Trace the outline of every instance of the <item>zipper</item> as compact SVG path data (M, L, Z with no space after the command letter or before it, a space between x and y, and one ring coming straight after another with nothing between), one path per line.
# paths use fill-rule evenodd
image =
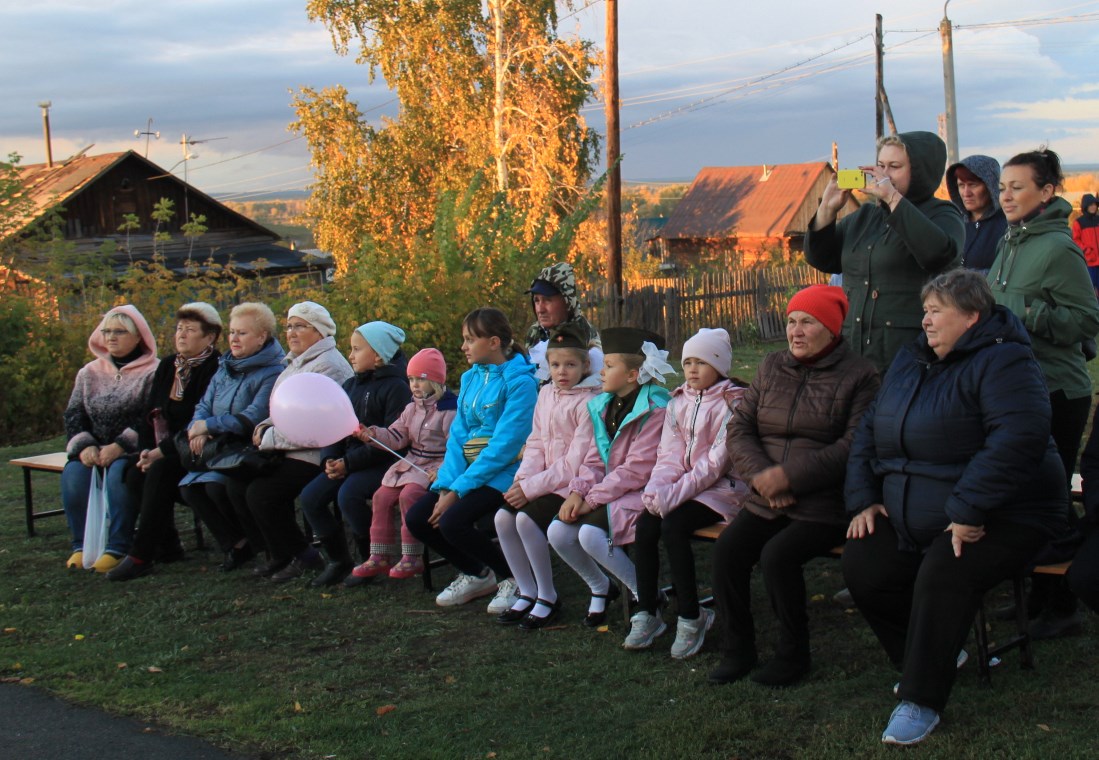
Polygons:
M688 433L688 438L686 454L686 463L689 465L691 461L691 456L696 438L696 423L702 399L702 393L699 392L695 400L695 406Z

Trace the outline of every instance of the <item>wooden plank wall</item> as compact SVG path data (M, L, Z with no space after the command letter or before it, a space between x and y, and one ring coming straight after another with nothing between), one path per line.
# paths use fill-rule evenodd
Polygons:
M645 328L665 335L667 349L677 356L683 343L702 327L723 327L728 330L734 344L760 340L781 340L785 333L785 304L793 294L807 285L828 282L828 276L806 265L727 271L703 272L680 277L649 279L627 279L624 285L622 325ZM607 284L601 283L589 289L583 302L585 313L597 328L612 325Z

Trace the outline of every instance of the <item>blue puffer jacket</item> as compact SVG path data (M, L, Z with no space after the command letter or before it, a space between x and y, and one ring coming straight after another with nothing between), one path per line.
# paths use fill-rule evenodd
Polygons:
M534 378L535 368L523 354L516 354L500 365L476 364L462 376L457 413L450 429L445 458L432 487L434 491L453 490L461 497L482 486L489 486L503 492L511 486L520 461L520 452L532 429L534 409L538 393L538 381ZM489 441L471 465L466 463L463 447L470 439L488 437Z
M905 550L925 549L951 523L992 526L999 519L1029 526L1052 537L1065 531L1068 500L1064 471L1050 436L1050 404L1042 373L1030 349L1025 327L1007 308L996 305L991 314L969 329L946 357L938 361L923 335L899 352L885 377L880 393L862 419L853 444L847 470L846 501L850 516L874 504L883 504Z
M250 438L256 425L267 418L270 396L275 380L283 369L284 350L277 340L271 339L256 353L240 359L235 358L229 353L222 355L219 368L211 380L203 397L196 407L192 422L205 420L210 434L232 433Z

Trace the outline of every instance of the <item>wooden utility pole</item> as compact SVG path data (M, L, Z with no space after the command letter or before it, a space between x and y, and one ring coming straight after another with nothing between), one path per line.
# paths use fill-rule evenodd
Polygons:
M944 15L940 25L940 32L942 40L942 48L944 79L945 107L945 140L947 147L947 158L948 166L956 163L959 159L957 116L952 39L952 25L950 20L947 16L947 6L951 0L947 0L944 4Z
M884 84L883 69L884 53L882 19L882 14L876 14L875 38L876 84L875 90L876 140L884 136L884 107L883 102Z
M621 218L621 174L618 160L621 152L619 118L620 99L618 77L618 0L606 0L606 54L604 67L606 136L606 155L608 166L607 195L606 209L607 217L607 270L610 289L612 320L617 324L621 319L621 307L623 290L622 279Z

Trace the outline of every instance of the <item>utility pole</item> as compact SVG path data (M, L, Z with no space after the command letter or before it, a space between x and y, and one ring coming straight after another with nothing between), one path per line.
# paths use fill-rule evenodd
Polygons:
M47 168L53 167L51 134L49 116L49 110L52 105L52 101L42 101L37 104L42 110L43 124L45 144L47 159Z
M948 166L959 161L957 115L951 22L947 16L947 10L950 0L946 0L944 4L944 15L940 25L940 32L942 41L943 68L945 100L945 125L946 129L947 161Z
M604 67L606 135L606 155L609 173L607 184L607 267L610 290L612 323L617 324L621 318L622 290L621 205L620 138L619 115L620 102L618 76L618 0L606 0L606 54Z
M884 53L882 19L882 14L876 14L875 41L876 82L875 93L875 137L877 141L884 136L884 111L883 102L884 84L883 71Z

